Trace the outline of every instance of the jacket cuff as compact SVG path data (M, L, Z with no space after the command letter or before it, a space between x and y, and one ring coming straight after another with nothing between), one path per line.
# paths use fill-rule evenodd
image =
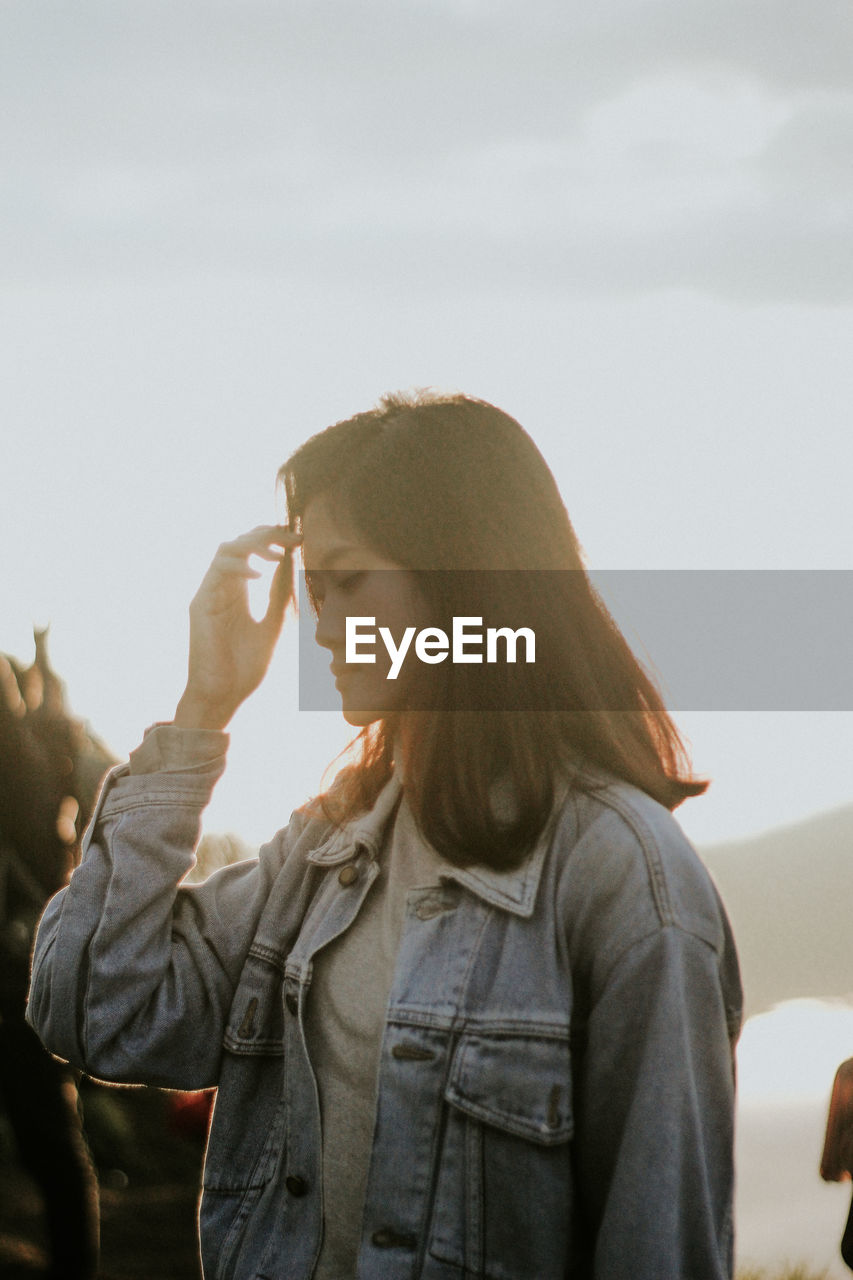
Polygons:
M216 730L181 728L169 723L161 723L147 728L141 745L131 752L129 759L131 776L161 772L173 773L199 771L224 758L230 741L229 734Z

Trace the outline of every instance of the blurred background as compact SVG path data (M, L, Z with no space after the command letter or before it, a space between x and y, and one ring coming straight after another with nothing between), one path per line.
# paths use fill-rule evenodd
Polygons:
M851 523L853 336L853 9L835 0L607 0L593 7L542 0L278 0L33 0L0 4L3 464L0 650L31 663L33 626L50 626L50 655L72 705L117 756L125 756L150 722L171 718L185 673L186 607L219 541L282 515L274 484L277 467L306 435L372 404L383 391L422 386L464 391L493 401L522 421L551 465L593 569L853 570ZM848 1194L817 1179L824 1110L836 1063L853 1053L853 943L847 924L853 892L853 711L682 711L676 716L712 789L678 813L721 883L741 938L752 1020L742 1040L740 1235L744 1264L798 1259L832 1267ZM266 683L232 723L232 763L208 813L208 827L257 846L312 792L350 733L338 715L297 710L295 626L289 627ZM824 641L815 618L815 662Z

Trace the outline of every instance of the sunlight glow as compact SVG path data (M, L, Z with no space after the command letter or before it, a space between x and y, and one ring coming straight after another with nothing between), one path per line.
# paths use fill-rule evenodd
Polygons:
M785 1104L807 1100L828 1099L836 1070L842 1061L853 1055L853 1006L839 1001L795 1000L781 1004L770 1012L751 1018L745 1026L738 1049L738 1087L741 1104Z

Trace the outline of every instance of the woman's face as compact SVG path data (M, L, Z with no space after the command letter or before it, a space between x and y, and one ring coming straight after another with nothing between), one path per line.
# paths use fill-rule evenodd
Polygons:
M395 680L387 678L392 664L389 652L379 635L379 627L388 627L397 645L407 627L423 625L424 601L412 572L374 551L344 523L338 523L322 497L307 504L302 523L303 533L302 552L307 581L318 609L315 641L332 653L331 669L341 698L344 718L353 726L364 726L405 707L414 655L410 655L408 676L405 662ZM375 644L359 641L359 652L375 655L375 663L346 663L346 617L374 618L373 625L359 624L362 635L374 634Z

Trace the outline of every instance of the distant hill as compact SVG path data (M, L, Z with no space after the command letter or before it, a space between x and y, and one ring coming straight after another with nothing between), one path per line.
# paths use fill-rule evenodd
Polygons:
M749 839L701 847L699 852L719 886L733 925L741 959L748 1017L783 1001L800 997L846 997L853 1003L853 804Z

